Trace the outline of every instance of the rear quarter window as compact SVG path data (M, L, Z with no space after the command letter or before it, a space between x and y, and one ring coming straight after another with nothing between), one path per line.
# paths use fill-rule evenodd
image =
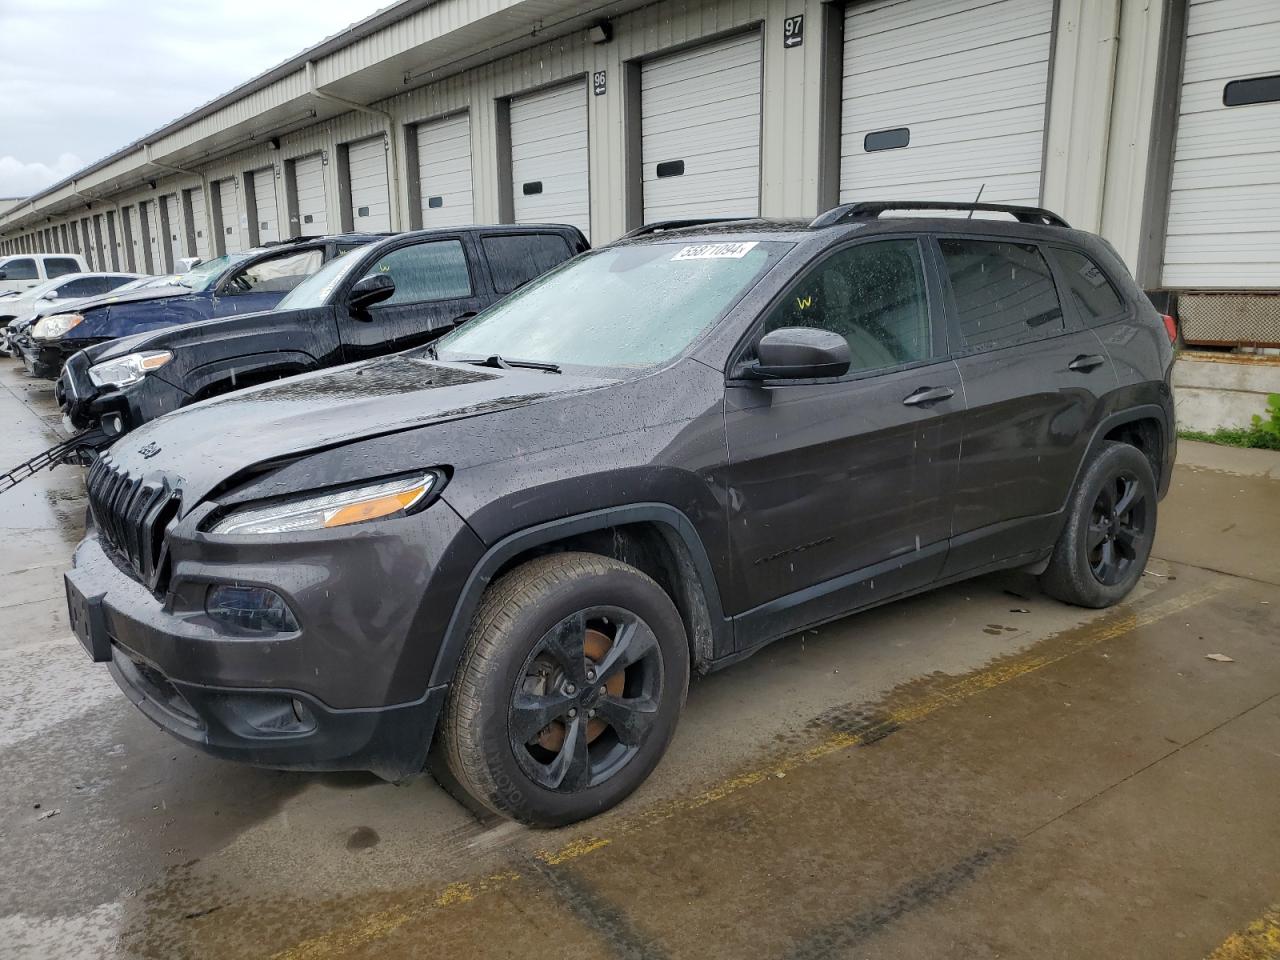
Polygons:
M1066 295L1076 310L1082 322L1089 326L1098 326L1114 321L1125 315L1127 308L1113 282L1093 259L1077 251L1050 247L1050 253L1056 261L1066 285Z
M1008 343L1053 336L1065 330L1064 316L1050 267L1036 244L1002 241L944 237L939 242L954 301L957 323L964 347L971 350Z
M67 258L48 258L45 262L47 276L52 279L56 277L81 271L80 265L75 260Z
M496 292L500 294L509 293L571 257L573 253L564 237L556 234L534 233L494 235L482 237L481 242L488 260Z

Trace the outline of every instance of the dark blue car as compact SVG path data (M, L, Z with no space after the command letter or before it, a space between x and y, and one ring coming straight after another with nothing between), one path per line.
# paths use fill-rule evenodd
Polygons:
M176 281L176 285L99 300L70 312L53 312L37 320L22 351L25 364L33 375L56 380L67 358L83 348L110 340L171 326L237 314L270 310L291 290L327 262L387 234L346 234L319 238L304 238L250 251L230 254L202 263Z

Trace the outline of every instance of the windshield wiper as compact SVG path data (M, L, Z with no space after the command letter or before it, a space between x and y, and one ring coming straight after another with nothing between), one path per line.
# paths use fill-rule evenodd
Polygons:
M557 364L515 359L506 359L496 354L483 359L477 358L463 360L459 362L475 365L494 367L499 369L520 368L535 369L558 374L562 372Z

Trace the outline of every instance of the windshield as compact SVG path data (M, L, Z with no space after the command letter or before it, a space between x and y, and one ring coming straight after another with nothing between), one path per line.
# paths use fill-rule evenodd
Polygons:
M637 369L661 364L675 357L740 299L791 244L754 242L658 243L608 248L579 258L529 284L435 344L439 359L485 358L498 355L506 359L592 367Z
M192 291L204 291L214 284L218 278L229 267L246 259L249 255L245 253L234 253L225 255L202 263L177 279L178 285L189 287Z
M346 255L355 247L350 247L338 253L337 257L304 279L277 304L276 310L313 308L325 305L330 294L359 258L350 258Z

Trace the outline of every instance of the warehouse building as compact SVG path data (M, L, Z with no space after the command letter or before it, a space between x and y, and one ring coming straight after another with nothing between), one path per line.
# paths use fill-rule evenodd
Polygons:
M762 0L569 3L562 0L403 0L0 215L0 252L76 251L98 267L163 273L184 256L210 257L292 237L344 230L398 230L478 222L560 221L577 225L598 245L646 221L703 216L810 216L838 202L869 198L1003 201L1043 205L1110 239L1154 298L1178 313L1188 342L1240 348L1280 343L1280 3L1269 0Z

